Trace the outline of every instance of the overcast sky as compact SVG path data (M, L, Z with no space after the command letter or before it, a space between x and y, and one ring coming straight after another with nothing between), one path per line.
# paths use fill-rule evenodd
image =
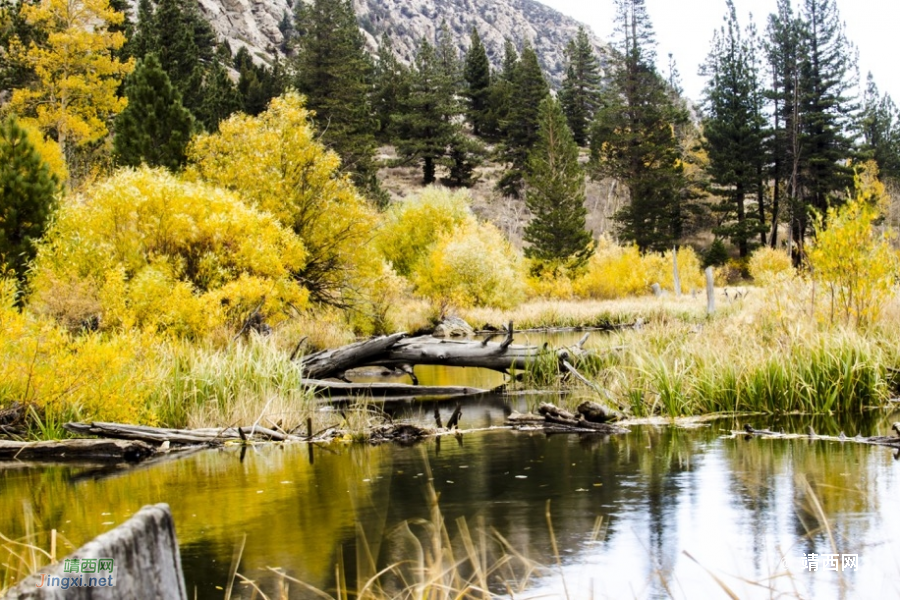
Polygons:
M659 65L665 74L669 53L673 54L681 75L686 96L699 101L705 81L696 72L708 53L714 30L721 26L725 11L725 0L644 0L656 34ZM863 85L867 72L871 71L880 90L889 93L896 103L900 104L900 0L836 0L850 41L858 47L861 77ZM614 0L538 0L587 24L603 39L610 39L613 30ZM751 12L759 30L764 34L766 18L775 10L777 0L734 0L741 26L747 23ZM803 0L794 0L795 11Z

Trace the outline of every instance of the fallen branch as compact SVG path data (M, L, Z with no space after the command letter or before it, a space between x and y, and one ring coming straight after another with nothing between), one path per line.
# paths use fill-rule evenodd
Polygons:
M315 395L334 396L336 391L340 396L374 396L403 397L426 396L449 396L472 395L487 393L486 389L457 386L424 386L394 383L350 383L308 379L303 379L302 383L313 390Z
M134 462L142 460L154 454L156 448L141 441L82 439L71 440L30 442L0 441L0 460L98 461L105 462Z

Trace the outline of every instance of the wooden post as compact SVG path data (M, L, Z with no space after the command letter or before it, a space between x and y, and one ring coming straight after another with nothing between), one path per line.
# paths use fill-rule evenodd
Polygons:
M708 302L707 311L708 315L712 315L715 311L714 281L713 271L713 267L707 267L705 271L706 280L707 298Z
M119 598L163 598L175 600L187 600L180 555L171 511L165 503L143 508L125 523L97 537L71 554L67 559L112 559L114 572L112 579L105 573L88 574L82 575L65 571L65 566L71 560L62 560L30 576L7 592L6 598L22 600L28 599L57 600L113 600ZM75 586L64 590L53 581L81 577L82 587ZM104 582L100 585L100 577L104 577Z
M676 296L680 297L682 292L681 288L681 284L678 267L677 256L677 247L673 246L673 270L674 292Z

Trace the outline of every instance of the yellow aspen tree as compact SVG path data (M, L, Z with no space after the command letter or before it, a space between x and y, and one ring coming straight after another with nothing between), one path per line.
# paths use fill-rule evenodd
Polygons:
M124 15L110 8L108 0L42 0L37 4L24 3L21 10L26 22L48 33L45 41L40 44L33 42L27 47L15 38L10 44L11 54L33 69L37 77L37 84L33 87L13 90L8 109L21 116L34 117L42 130L56 139L65 156L71 147L95 141L108 135L107 122L126 107L127 99L116 94L121 81L133 68L133 60L122 62L112 54L126 42L123 32L109 30L109 26L122 23Z

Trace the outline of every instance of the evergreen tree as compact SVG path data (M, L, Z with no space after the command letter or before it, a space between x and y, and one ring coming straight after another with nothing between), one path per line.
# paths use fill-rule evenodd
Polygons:
M404 109L395 119L399 134L398 152L408 160L421 161L423 172L423 183L427 185L436 181L436 164L446 153L449 146L459 131L459 126L453 117L457 115L458 102L447 94L453 88L447 80L447 74L433 46L424 37L419 46L411 79L409 95Z
M567 124L567 120L559 103L551 97L545 97L539 105L537 141L529 154L526 175L525 202L534 217L524 231L524 239L529 244L524 253L542 268L565 266L575 269L588 259L592 250L591 235L585 228L586 218L584 173L578 161L579 149Z
M207 75L202 87L202 102L197 112L199 120L207 131L214 132L218 130L219 123L234 113L242 110L243 100L235 85L224 66L219 61L214 61L210 70Z
M562 106L576 143L581 147L587 144L589 126L599 105L600 99L601 76L599 63L584 27L580 27L576 37L569 42L566 51L567 64L565 77L560 94Z
M856 107L849 93L856 83L850 78L855 68L851 48L844 34L843 25L834 0L804 0L802 15L804 26L803 59L800 66L800 151L802 162L800 173L800 184L803 194L804 204L824 215L829 205L845 199L845 190L852 186L853 172L848 163L852 156L852 145L849 135L850 121ZM795 222L795 238L801 245L808 232L808 211L803 211L799 220Z
M151 53L141 60L126 82L127 107L117 118L115 124L114 152L119 163L128 166L139 166L142 162L152 166L162 166L174 171L180 170L186 159L186 148L194 128L194 120L190 112L182 105L179 93L173 87L155 54Z
M512 42L506 38L504 46L504 58L501 71L493 77L487 95L487 104L480 130L481 135L489 138L496 139L504 135L508 123L512 100L515 72L519 59L518 54Z
M794 216L803 211L798 189L800 119L799 90L802 24L794 13L789 0L778 0L776 13L769 16L766 36L767 40L764 46L771 84L765 94L770 103L771 123L767 152L771 166L769 176L772 183L770 236L769 245L774 248L777 244L778 225L783 210L787 213L788 221L793 223Z
M28 265L36 254L36 243L42 236L55 206L58 183L29 140L26 132L11 117L0 124L0 266L4 265L12 270L19 280L24 280Z
M717 208L722 216L719 227L713 230L715 234L729 237L738 246L740 257L748 257L750 249L750 240L766 229L759 212L748 211L748 197L757 198L763 184L761 177L765 124L762 112L762 99L758 91L761 85L757 70L758 61L753 44L742 35L732 0L726 0L727 13L725 25L714 36L712 48L703 68L703 74L708 78L704 96L705 117L703 123L705 138L703 145L709 159L707 169L714 185L714 191L723 201Z
M410 91L410 74L408 69L399 61L394 53L392 43L388 35L384 33L382 37L375 68L373 96L373 109L378 125L378 138L384 142L392 142L397 134L397 128L393 116L399 114L407 101Z
M481 135L485 127L487 116L491 80L490 65L485 48L478 33L477 29L473 27L471 33L471 46L465 58L464 76L466 84L465 94L468 100L468 116L473 128L475 135Z
M255 117L266 109L271 99L282 94L285 88L284 74L280 61L276 60L272 68L268 68L254 63L246 47L241 47L234 58L234 67L239 73L237 89L242 98L242 111Z
M881 95L871 73L869 73L858 125L861 149L866 157L874 159L878 165L880 176L900 181L900 112L889 95Z
M376 189L374 155L377 124L371 107L370 92L373 67L365 47L350 0L314 0L311 5L303 7L304 2L296 2L297 14L298 43L296 64L298 89L307 96L308 107L315 111L317 123L322 133L322 140L342 157L345 170L350 172L355 183L363 189L371 192Z
M174 87L181 95L183 105L190 110L195 117L200 118L204 101L204 81L208 79L208 73L215 65L216 37L207 20L200 13L197 3L192 0L159 0L154 7L151 0L140 0L138 6L138 17L128 49L132 56L141 59L151 53L156 54L162 67Z
M538 139L538 110L541 103L549 94L549 87L544 77L535 52L530 46L526 46L514 70L511 91L510 106L505 131L503 158L509 166L497 185L506 195L518 197L521 191L524 172L529 153Z
M611 55L611 77L591 130L592 161L598 175L616 177L626 184L630 193L630 203L615 214L624 238L637 243L640 248L660 250L670 248L680 240L687 215L682 192L687 188L684 174L681 151L674 130L688 119L682 104L674 102L668 86L656 70L653 31L642 0L617 0L617 39Z

